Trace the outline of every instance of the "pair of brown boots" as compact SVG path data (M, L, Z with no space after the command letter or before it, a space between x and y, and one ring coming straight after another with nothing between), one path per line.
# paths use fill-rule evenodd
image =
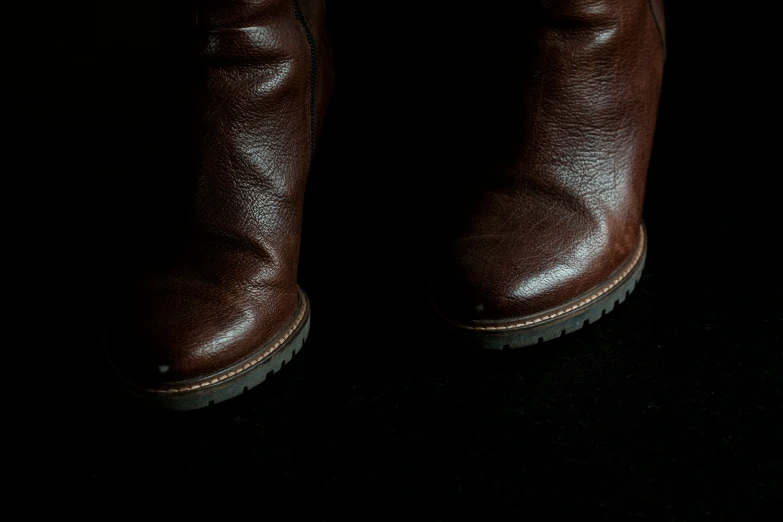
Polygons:
M234 397L258 384L300 350L309 332L311 306L296 281L305 184L313 153L332 90L333 77L326 37L323 0L208 0L193 8L198 37L197 57L201 72L194 109L197 159L185 250L176 265L139 285L129 322L111 331L106 343L108 360L124 390L140 400L172 409L194 409ZM516 156L476 175L477 192L443 251L432 259L430 289L433 306L446 328L473 345L494 349L517 348L561 336L601 317L626 297L640 277L647 247L641 217L646 175L652 143L665 54L661 0L532 1L536 15L530 34L520 35L531 45L524 92L520 92L523 124Z

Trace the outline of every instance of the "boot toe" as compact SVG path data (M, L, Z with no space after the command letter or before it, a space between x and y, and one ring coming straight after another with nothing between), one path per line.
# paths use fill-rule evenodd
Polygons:
M579 241L565 242L539 234L519 234L514 237L494 236L462 238L454 242L451 249L431 274L431 295L435 308L446 320L461 325L487 325L508 323L558 310L606 281L628 255L617 252L604 237L598 234L584 234Z
M206 379L237 363L261 346L280 328L279 314L264 314L263 310L271 308L233 298L230 291L207 287L183 292L183 288L158 288L156 292L147 293L142 305L130 314L130 321L126 320L112 328L107 346L109 361L121 379L136 387L155 390Z

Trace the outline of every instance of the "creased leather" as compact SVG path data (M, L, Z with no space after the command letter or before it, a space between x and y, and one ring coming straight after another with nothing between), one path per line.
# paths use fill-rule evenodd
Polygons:
M298 310L297 270L304 190L311 159L311 53L304 27L296 15L293 0L207 0L192 3L193 21L194 92L192 109L193 171L190 200L186 247L174 268L147 277L135 287L133 311L108 345L110 359L125 378L150 387L209 376L241 360L278 335ZM332 72L325 46L325 13L321 1L299 0L300 7L319 50L316 101L317 128L323 119L332 85Z
M662 2L642 0L594 0L538 1L520 41L526 48L526 59L516 62L526 80L520 90L514 151L507 157L487 158L487 169L472 174L476 195L460 216L461 225L434 259L430 286L435 306L451 320L468 325L507 321L553 310L606 283L612 273L629 260L639 241L645 185L663 72Z

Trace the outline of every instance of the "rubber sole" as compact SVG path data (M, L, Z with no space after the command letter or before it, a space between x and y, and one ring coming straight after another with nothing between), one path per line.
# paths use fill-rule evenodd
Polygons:
M310 324L310 307L306 296L302 291L302 303L305 308L303 317L291 327L285 330L284 342L280 342L280 335L255 351L243 361L211 377L206 377L196 384L176 383L182 388L171 387L167 389L153 390L137 387L123 380L116 372L112 371L112 381L119 393L127 399L132 405L147 408L183 411L205 408L241 395L265 381L268 377L281 370L302 348L309 334ZM263 354L271 350L267 356Z
M583 297L568 305L564 305L563 309L574 308L568 312L558 312L529 321L518 320L514 322L535 322L529 326L511 327L500 324L493 326L476 327L459 325L439 316L441 323L453 341L484 349L499 350L520 348L538 344L564 336L600 319L624 301L635 288L642 274L646 258L647 246L645 234L642 230L641 242L643 243L637 253L635 262L624 276L606 285L607 291L602 291L598 297ZM589 301L582 305L585 300Z

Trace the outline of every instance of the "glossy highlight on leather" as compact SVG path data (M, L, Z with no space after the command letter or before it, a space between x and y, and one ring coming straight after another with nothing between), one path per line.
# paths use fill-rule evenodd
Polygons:
M107 342L107 354L118 375L140 389L155 391L192 389L181 383L199 382L227 372L241 361L252 359L257 351L284 338L292 320L307 311L297 281L304 192L315 139L325 114L334 76L326 47L324 3L319 0L211 0L191 3L195 69L191 111L195 161L187 190L191 190L183 253L172 267L147 276L135 285L132 295L132 313L115 321Z
M521 41L526 43L526 59L518 62L526 81L518 94L520 111L516 138L518 145L511 159L487 158L488 169L471 175L477 187L471 199L453 221L461 223L435 257L431 272L431 289L435 307L451 322L467 327L520 322L571 303L577 297L608 284L618 268L630 262L640 243L643 201L664 65L663 8L661 1L583 0L568 2L540 2Z

